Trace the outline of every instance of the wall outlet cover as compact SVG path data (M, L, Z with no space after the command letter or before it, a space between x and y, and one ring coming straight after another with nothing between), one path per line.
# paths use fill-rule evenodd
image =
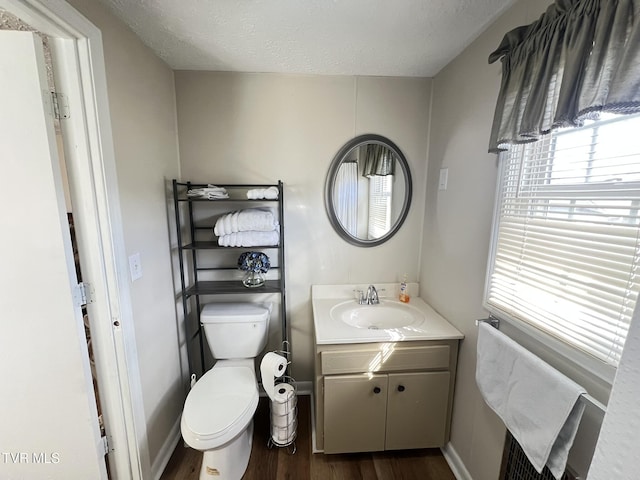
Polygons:
M142 277L143 274L142 269L140 253L137 252L129 256L129 265L130 269L131 281L134 281Z

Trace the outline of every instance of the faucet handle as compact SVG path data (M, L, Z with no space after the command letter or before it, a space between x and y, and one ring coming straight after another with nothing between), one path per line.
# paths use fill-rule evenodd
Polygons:
M354 289L354 293L358 294L357 295L357 300L360 305L366 304L367 300L364 291L359 289Z

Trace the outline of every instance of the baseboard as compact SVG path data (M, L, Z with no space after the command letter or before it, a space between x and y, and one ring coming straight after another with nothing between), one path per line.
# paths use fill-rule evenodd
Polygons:
M310 405L311 427L311 443L312 441L311 448L313 454L320 453L324 453L324 450L317 449L317 433L316 424L315 405L314 396L312 391L310 394Z
M298 381L296 382L297 386L297 391L298 395L312 395L313 391L312 388L313 382L311 381Z
M152 478L159 480L181 438L180 424L181 418L181 414L177 419L154 461L151 466Z
M442 453L449 466L457 480L473 480L471 475L462 461L462 460L450 442L440 449Z

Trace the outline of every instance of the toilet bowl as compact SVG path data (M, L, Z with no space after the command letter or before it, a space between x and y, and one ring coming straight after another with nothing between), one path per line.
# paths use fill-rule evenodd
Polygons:
M181 424L181 429L185 442L193 448L204 452L200 479L240 479L246 470L249 460L252 444L253 418L258 402L258 389L252 360L221 360L198 381L190 392L185 403Z
M204 453L199 480L240 480L247 468L251 452L253 431L253 418L258 402L258 386L255 372L254 359L265 346L268 323L271 309L270 305L240 303L226 304L206 304L200 316L201 321L211 352L217 360L214 366L197 381L190 391L185 402L181 422L181 430L184 441L191 447Z

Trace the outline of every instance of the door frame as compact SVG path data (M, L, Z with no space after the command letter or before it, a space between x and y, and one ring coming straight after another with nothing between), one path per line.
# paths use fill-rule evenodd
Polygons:
M99 29L63 0L0 0L0 7L17 16L34 28L50 37L56 87L67 96L70 116L61 122L66 163L83 276L83 280L91 284L93 292L93 303L87 305L103 416L110 451L107 457L112 479L138 479L149 478L151 470L146 434L146 428L134 327L123 230L107 91L106 73L101 33Z

